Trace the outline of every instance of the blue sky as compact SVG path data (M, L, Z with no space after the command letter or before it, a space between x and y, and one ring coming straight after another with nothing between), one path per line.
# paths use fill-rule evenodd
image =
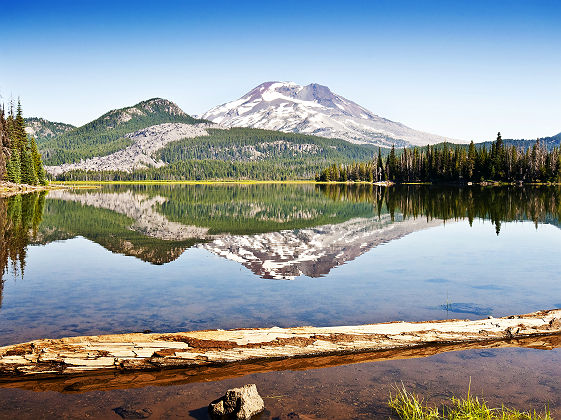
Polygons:
M188 113L199 114L216 105L237 98L261 82L272 80L292 81L302 84L317 82L381 115L417 129L461 139L491 140L499 129L506 138L533 138L561 132L561 1L368 1L202 2L123 2L115 1L35 2L19 0L2 6L0 17L0 93L4 99L21 96L25 114L81 125L112 109L134 104L151 96L172 99Z

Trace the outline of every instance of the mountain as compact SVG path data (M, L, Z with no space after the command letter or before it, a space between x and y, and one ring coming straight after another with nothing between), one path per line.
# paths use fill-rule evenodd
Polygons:
M127 134L155 125L166 123L173 123L194 124L204 122L188 115L174 103L168 100L159 98L154 98L139 103L133 106L110 111L93 121L83 126L68 131L41 144L40 149L46 164L55 165L66 163L78 162L82 159L107 155L132 145L134 141L126 137Z
M49 121L43 118L32 117L30 118L25 118L26 130L28 135L35 138L38 144L41 144L48 140L59 136L67 132L76 128L76 127L70 124Z
M371 159L378 152L372 145L352 144L343 140L307 135L249 128L225 128L202 119L196 119L183 112L176 104L164 99L152 99L133 106L111 111L84 126L73 129L40 144L47 172L58 179L92 179L90 172L97 172L94 179L123 180L167 179L311 179L328 163L344 163L356 160L363 161Z
M239 99L213 108L201 116L203 118L226 127L248 127L316 135L331 138L338 138L354 143L368 143L384 147L434 144L445 141L454 142L454 140L412 129L400 123L383 118L347 99L332 92L328 87L313 83L306 86L302 86L292 82L267 82L258 86Z

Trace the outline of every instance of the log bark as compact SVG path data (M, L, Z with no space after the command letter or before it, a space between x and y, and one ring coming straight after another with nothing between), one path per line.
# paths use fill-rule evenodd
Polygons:
M58 391L68 388L70 378L87 375L91 378L106 378L100 381L90 380L79 389L96 389L95 384L108 384L107 376L114 378L114 387L124 387L131 382L131 375L138 371L159 371L166 369L182 368L183 380L191 381L202 376L226 377L239 374L288 368L297 369L331 366L338 364L427 356L442 352L475 348L518 346L545 348L557 347L561 341L561 310L550 310L523 315L472 321L462 320L415 322L398 322L353 326L215 330L162 334L144 334L140 333L39 340L0 348L0 386L40 387L41 379L49 379ZM177 380L173 373L161 373L164 382ZM149 374L146 382L154 384L158 375ZM140 385L137 372L134 386Z

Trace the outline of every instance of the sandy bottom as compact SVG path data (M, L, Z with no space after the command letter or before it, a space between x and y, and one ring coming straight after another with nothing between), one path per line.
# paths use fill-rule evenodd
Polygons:
M212 382L122 390L88 392L81 394L24 391L15 389L0 389L0 419L73 418L121 419L113 410L119 406L135 410L150 409L152 418L180 418L207 419L206 407L210 401L220 396L229 388L255 382L268 410L261 415L260 419L337 419L386 418L392 415L386 404L389 394L396 385L402 382L410 390L420 394L430 403L439 404L452 395L465 395L471 378L471 393L484 398L493 406L504 404L520 409L542 410L548 404L554 417L561 415L561 349L549 351L526 349L498 349L494 350L473 350L441 354L427 358L367 363L303 371L288 371L253 374L238 378Z

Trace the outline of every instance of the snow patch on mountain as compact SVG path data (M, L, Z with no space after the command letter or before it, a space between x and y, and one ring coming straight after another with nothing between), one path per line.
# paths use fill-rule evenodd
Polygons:
M353 143L369 143L387 147L393 144L399 146L436 144L444 141L457 142L456 140L415 130L404 125L381 117L353 102L332 92L328 87L313 83L303 87L293 82L267 82L258 86L239 99L213 108L201 117L226 127L247 127L301 133L346 140Z

